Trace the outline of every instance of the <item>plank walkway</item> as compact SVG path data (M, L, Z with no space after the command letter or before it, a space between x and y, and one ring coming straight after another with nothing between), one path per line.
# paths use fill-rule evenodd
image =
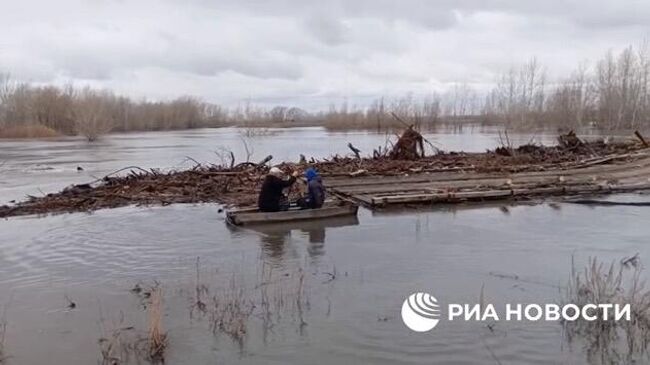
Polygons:
M645 150L632 155L624 156L612 156L583 163L577 163L573 166L559 166L541 171L514 173L441 172L425 173L417 173L401 176L348 176L326 177L324 183L332 194L372 207L379 207L394 204L425 203L431 204L520 198L531 196L549 196L623 192L650 189L650 151Z

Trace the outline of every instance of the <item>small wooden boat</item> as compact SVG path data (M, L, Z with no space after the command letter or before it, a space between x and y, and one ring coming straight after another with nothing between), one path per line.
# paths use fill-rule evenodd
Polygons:
M226 218L227 222L237 226L259 224L287 222L300 221L316 220L334 217L351 216L356 216L358 209L358 205L347 203L334 202L332 203L326 203L322 208L316 209L305 209L293 208L286 211L274 212L261 212L256 208L252 208L233 210L226 212Z

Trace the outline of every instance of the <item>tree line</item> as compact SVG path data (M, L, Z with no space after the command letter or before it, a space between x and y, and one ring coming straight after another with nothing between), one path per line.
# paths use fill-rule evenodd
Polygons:
M414 97L412 93L400 98L379 98L368 105L356 106L344 102L325 111L310 113L295 107L278 106L270 109L256 106L249 102L229 109L188 96L169 101L136 101L109 91L75 87L39 86L13 81L8 74L0 74L0 137L8 131L35 128L45 133L69 135L82 135L92 141L107 132L150 131L212 127L234 125L246 127L281 127L297 125L321 125L333 129L383 129L401 126L405 123L423 126L433 126L441 122L450 122L467 120L505 125L510 128L566 127L571 128L595 126L604 130L627 129L646 129L650 127L650 58L645 43L637 47L630 46L617 53L609 51L592 66L582 63L570 75L555 81L549 80L545 68L534 58L519 66L514 66L497 76L492 88L487 90L473 87L468 83L453 84L445 93L432 93L423 97Z
M365 108L349 107L345 102L341 107L332 106L324 116L324 124L346 129L355 126L378 127L382 125L395 125L397 121L385 112L394 112L410 124L429 125L467 121L502 125L513 129L595 127L604 131L634 129L650 129L650 61L648 45L644 43L637 47L630 46L618 53L610 51L591 66L583 62L569 75L554 81L549 79L545 68L534 57L524 64L513 66L497 76L493 86L485 91L465 83L455 84L443 94L433 93L422 98L407 97L390 100L381 97Z
M47 86L35 86L25 83L13 82L8 74L0 75L0 128L10 129L37 125L64 135L82 135L92 140L105 133L112 132L182 129L220 126L223 118L223 113L221 107L202 102L194 97L182 97L168 102L134 101L126 97L116 95L109 91L92 89L88 87L76 88L70 85L65 87Z

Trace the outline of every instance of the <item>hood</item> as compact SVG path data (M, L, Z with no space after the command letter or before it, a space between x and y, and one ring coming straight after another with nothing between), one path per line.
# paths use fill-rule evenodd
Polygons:
M305 171L305 177L306 177L308 181L310 181L319 176L315 169L311 168L310 168Z

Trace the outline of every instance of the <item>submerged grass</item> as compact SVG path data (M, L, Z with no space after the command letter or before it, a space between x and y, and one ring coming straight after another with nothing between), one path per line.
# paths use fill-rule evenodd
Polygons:
M6 330L6 323L4 320L0 321L0 364L4 364L6 359L6 357L4 349L4 345Z
M0 365L1 365L5 364L8 357L5 351L5 339L7 327L6 314L6 307L5 307L2 312L2 316L0 316Z
M261 325L261 333L265 343L269 333L273 332L273 328L283 320L289 320L297 324L300 331L307 325L303 315L310 308L307 290L305 288L306 277L302 268L298 268L294 271L274 270L270 265L262 263L253 282L248 282L240 275L232 273L228 280L222 284L206 285L201 282L199 263L197 258L195 296L191 297L190 317L207 318L211 333L216 336L225 335L243 349L250 332L251 319L257 319Z
M150 290L142 290L138 284L137 294L142 294L142 298L146 298L147 318L147 331L138 331L134 325L125 325L124 315L121 311L119 319L108 326L102 316L100 323L100 327L102 331L102 337L98 340L101 357L99 363L103 365L122 365L134 363L140 364L146 362L153 364L161 364L165 362L165 353L168 343L167 333L163 329L163 293L157 282Z
M242 346L246 336L248 320L252 313L255 307L254 302L247 296L243 287L237 282L233 276L228 287L217 295L213 296L211 306L209 307L210 321L211 328L214 334L221 332L227 335L241 346Z
M136 356L138 353L137 341L134 334L134 327L124 325L124 317L122 312L118 321L112 325L110 329L107 329L106 322L103 318L100 321L100 326L103 334L98 341L101 357L99 363L102 365L119 365L126 364L132 356Z
M601 263L595 258L590 258L588 264L583 270L578 271L573 263L571 276L563 304L573 303L581 307L590 303L607 303L624 305L629 303L631 310L631 321L615 321L611 319L603 319L603 309L599 307L596 320L590 321L580 318L575 321L567 321L563 322L566 338L570 343L579 338L583 341L586 348L587 356L590 363L609 364L623 364L647 361L650 357L649 349L650 339L650 290L646 289L645 282L640 279L643 268L636 255L632 259L626 259L608 264Z

